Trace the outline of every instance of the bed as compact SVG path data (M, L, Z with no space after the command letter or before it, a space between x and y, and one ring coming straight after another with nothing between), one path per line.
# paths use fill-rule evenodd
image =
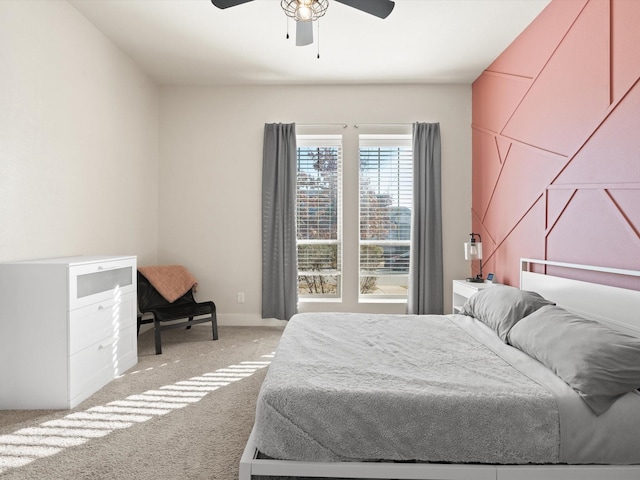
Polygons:
M259 394L256 409L256 421L240 463L240 480L277 477L452 479L605 478L640 479L640 395L637 390L640 365L640 292L543 274L546 267L603 272L609 275L640 277L640 272L522 259L520 288L490 287L470 300L461 314L437 316L334 314L302 314L294 317L287 326ZM616 360L616 378L600 378L601 358ZM574 357L589 360L595 345L604 348L592 365L575 367ZM584 371L597 372L598 382L593 381Z

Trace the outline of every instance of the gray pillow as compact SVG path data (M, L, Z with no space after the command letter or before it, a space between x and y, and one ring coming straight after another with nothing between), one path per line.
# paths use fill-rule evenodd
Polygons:
M511 329L509 340L511 344L539 361L550 369L578 393L596 415L601 415L621 396L640 387L640 339L618 332L599 323L576 315L556 306L548 306L540 309L522 320Z
M459 313L474 317L492 328L505 343L510 330L518 321L546 305L555 305L535 292L525 291L508 285L493 285L480 290L468 299Z

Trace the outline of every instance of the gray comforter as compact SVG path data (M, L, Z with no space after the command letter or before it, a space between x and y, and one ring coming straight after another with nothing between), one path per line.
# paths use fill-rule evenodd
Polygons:
M467 316L429 316L329 314L295 316L288 324L259 395L256 420L257 446L262 453L275 458L312 461L377 460L494 463L554 463L559 460L560 442L559 413L556 401L548 391L513 367L459 325Z
M640 394L633 392L620 399L603 415L596 417L572 389L548 369L522 352L505 344L487 327L473 318L459 315L428 316L343 314L301 314L293 317L286 328L258 397L254 430L258 451L273 458L307 461L410 461L495 464L564 463L639 464L640 458Z

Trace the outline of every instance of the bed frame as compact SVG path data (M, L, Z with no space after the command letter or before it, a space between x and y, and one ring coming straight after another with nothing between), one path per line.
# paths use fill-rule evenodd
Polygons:
M370 462L331 462L323 463L260 459L252 431L240 462L239 471L239 480L251 480L253 476L311 477L428 480L557 480L571 478L590 480L636 480L640 478L640 465L625 466L607 465L498 465L464 464L394 463ZM626 289L544 274L548 267L555 267L635 277L640 277L640 271L625 270L530 259L520 259L520 288L537 292L566 309L599 321L640 338L640 291Z

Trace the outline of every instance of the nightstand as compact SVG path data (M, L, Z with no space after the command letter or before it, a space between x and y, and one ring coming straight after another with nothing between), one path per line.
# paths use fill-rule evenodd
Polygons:
M465 280L453 280L452 309L453 313L459 313L462 307L471 296L480 290L496 284L486 282L484 283L479 283L469 282Z

